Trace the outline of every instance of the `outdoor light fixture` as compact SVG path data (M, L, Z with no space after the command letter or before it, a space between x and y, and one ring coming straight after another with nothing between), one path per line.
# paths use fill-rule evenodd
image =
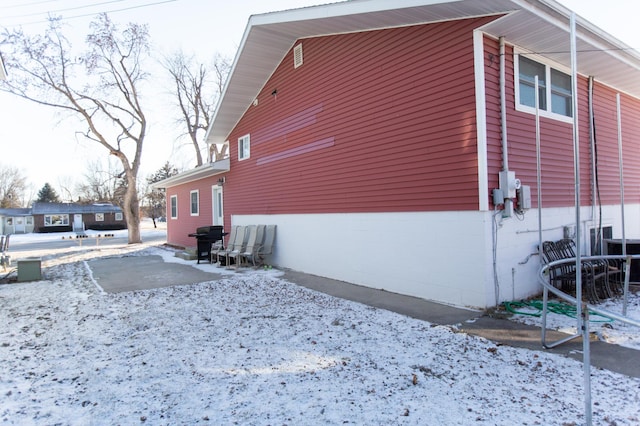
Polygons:
M217 184L218 186L222 186L224 185L226 181L225 177L222 177L218 179Z

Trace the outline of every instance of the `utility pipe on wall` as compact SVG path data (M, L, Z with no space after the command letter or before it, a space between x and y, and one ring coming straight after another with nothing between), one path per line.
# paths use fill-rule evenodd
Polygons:
M508 159L507 134L507 122L506 99L506 82L505 49L505 40L502 35L499 39L500 69L499 81L500 87L501 132L502 150L502 170L506 171L509 170Z
M588 94L589 116L590 143L591 155L591 182L592 204L591 221L596 222L596 201L597 196L596 192L597 188L596 166L595 135L594 121L593 100L593 87L594 79L591 75L588 80ZM599 228L598 230L599 234L601 231Z

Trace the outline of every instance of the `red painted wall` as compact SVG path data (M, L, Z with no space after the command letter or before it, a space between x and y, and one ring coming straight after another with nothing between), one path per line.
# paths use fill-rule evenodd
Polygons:
M541 167L542 203L543 207L575 206L574 159L572 124L542 117L540 125L541 131ZM524 184L531 186L533 206L537 208L535 115L515 110L514 73L514 61L513 48L506 46L506 84L509 167ZM594 92L594 111L598 152L598 173L602 204L619 204L619 173L615 91L598 82L596 77ZM499 46L497 40L485 37L485 72L487 91L487 122L489 177L489 188L498 188L498 173L502 168L502 159L500 125L499 70ZM640 140L640 100L626 96L622 96L625 176L625 202L640 202L640 148L634 141ZM578 107L580 151L581 205L590 205L596 194L592 185L591 150L588 101L588 78L578 75Z
M188 234L195 232L197 227L213 225L212 208L212 191L211 186L214 185L216 180L203 179L173 187L167 189L167 211L166 215L168 224L167 229L167 241L172 244L187 247L196 246L196 239L192 237L188 237ZM199 215L195 216L191 216L190 201L190 193L195 190L199 190ZM178 199L178 215L177 219L171 219L171 202L170 200L172 195L177 195Z
M472 30L490 19L486 18L324 37L302 40L304 65L294 70L292 48L258 96L258 106L250 106L230 136L231 168L225 186L225 212L237 214L373 212L472 210L478 209L477 146L476 135ZM251 135L251 157L238 162L238 138L246 134Z

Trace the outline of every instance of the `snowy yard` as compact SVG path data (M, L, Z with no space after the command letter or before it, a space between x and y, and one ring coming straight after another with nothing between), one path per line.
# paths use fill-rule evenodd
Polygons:
M151 246L100 248L85 247L59 251L44 260L46 281L0 285L0 421L6 424L193 424L197 423L257 425L362 424L452 425L579 424L584 421L582 363L538 351L511 348L390 312L331 297L284 281L275 270L226 275L222 280L151 290L113 294L103 293L92 278L88 260L98 256L160 254L173 261L171 252ZM640 423L640 380L593 368L592 393L595 424L636 425Z

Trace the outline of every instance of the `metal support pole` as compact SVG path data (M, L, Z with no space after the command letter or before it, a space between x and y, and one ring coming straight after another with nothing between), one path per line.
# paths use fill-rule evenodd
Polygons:
M617 116L618 145L619 163L620 196L621 202L622 241L622 255L627 256L626 245L625 209L624 192L624 179L623 156L622 136L621 115L621 107L620 96L619 92L616 96ZM628 303L628 293L629 289L628 284L628 271L625 276L625 281L623 297L623 315L626 316ZM631 258L627 257L627 266L631 262Z

